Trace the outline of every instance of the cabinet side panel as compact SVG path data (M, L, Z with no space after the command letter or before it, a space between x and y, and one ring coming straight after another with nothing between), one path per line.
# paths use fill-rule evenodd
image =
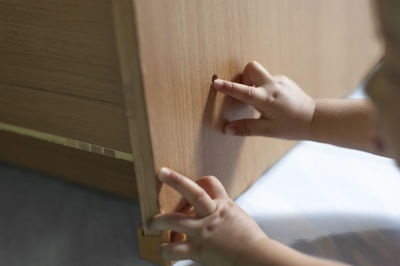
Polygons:
M0 51L0 81L6 84L92 99L113 104L123 105L113 28L110 1L106 0L68 0L37 0L33 1L17 0L0 0L0 30L1 34Z
M62 0L37 0L33 1L15 0L0 0L0 31L1 35L0 48L0 123L5 123L91 143L126 152L131 150L122 92L111 10L111 2L107 0L68 1Z
M217 176L223 183L232 197L236 197L259 177L265 169L278 160L293 144L287 141L256 137L244 138L223 135L222 128L226 122L235 118L256 116L253 110L230 98L222 96L210 88L212 75L217 74L221 79L236 80L246 63L256 59L274 75L285 74L294 80L308 93L315 97L341 97L354 89L368 69L376 62L381 53L380 46L376 38L369 1L363 0L348 1L344 0L330 1L308 0L293 1L289 0L206 0L202 1L188 0L163 1L157 0L137 0L135 5L139 48L154 159L155 168L168 166L194 178L212 174ZM160 196L161 210L168 211L174 209L179 198L175 192L163 187Z

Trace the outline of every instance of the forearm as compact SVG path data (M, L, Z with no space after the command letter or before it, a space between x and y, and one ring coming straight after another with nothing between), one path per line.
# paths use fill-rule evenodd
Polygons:
M262 266L323 266L341 266L348 265L342 263L318 258L307 255L299 252L276 241L266 238L259 241L250 247L247 248L241 255L235 266L247 265Z
M312 122L310 140L332 144L340 146L362 150L369 152L374 152L370 144L369 135L373 127L373 108L368 100L361 99L321 99L316 101L316 105Z

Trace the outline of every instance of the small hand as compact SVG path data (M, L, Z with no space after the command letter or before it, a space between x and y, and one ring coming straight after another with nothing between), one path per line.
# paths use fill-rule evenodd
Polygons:
M216 265L221 266L230 265L234 265L241 255L246 252L246 248L250 247L257 241L268 238L251 217L246 214L236 203L229 198L223 186L216 177L210 176L203 177L195 182L188 178L168 168L162 168L159 175L159 179L163 182L172 187L182 194L189 204L195 208L196 216L187 215L179 212L160 214L154 217L145 225L150 232L156 232L169 229L173 231L186 234L186 240L169 244L164 242L161 246L161 251L162 257L166 260L174 260L191 259L205 265Z
M235 98L254 107L260 114L259 119L245 119L228 122L224 130L226 134L242 136L266 136L290 139L308 139L310 135L311 125L315 107L315 101L302 90L295 82L284 76L277 76L273 77L266 69L257 62L254 61L247 64L242 74L242 84L232 82L218 79L213 82L213 86L217 91Z

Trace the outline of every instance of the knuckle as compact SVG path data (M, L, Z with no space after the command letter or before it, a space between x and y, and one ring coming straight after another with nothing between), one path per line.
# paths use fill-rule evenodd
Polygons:
M271 105L274 101L277 95L275 92L273 93L268 95L264 98L265 102L267 105Z
M244 132L245 136L252 136L252 131L248 125L244 127Z
M196 202L200 202L204 200L206 196L206 192L204 190L200 190L194 194L193 197Z
M219 212L219 217L222 218L223 218L230 215L228 214L232 212L230 211L236 207L236 206L235 202L233 200L229 199L228 198L222 205Z
M260 106L261 108L259 109L263 109L264 106L265 108L265 101L266 103L270 93L266 90L268 89L263 88L260 92L257 98L258 101L256 102L258 103L257 106L258 107Z
M215 231L217 227L216 223L216 219L206 225L202 228L200 233L203 240L206 240L212 237L213 236Z
M247 87L247 88L242 90L242 93L244 97L250 99L255 97L256 92L255 87Z
M275 83L277 84L284 85L282 84L287 84L289 80L287 76L283 75L277 75L279 76L275 76L274 79Z
M233 89L233 83L231 82L225 82L224 80L223 86L224 90L228 92L232 91Z
M237 134L243 136L252 136L252 130L248 122L247 121L243 121L240 125L236 130L237 130Z

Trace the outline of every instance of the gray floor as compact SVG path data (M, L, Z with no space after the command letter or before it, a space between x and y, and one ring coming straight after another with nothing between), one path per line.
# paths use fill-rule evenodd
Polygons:
M153 265L139 259L136 232L140 219L138 201L130 201L114 197L92 190L73 185L38 173L4 164L0 164L0 265L14 266L31 265L45 266L102 265Z

